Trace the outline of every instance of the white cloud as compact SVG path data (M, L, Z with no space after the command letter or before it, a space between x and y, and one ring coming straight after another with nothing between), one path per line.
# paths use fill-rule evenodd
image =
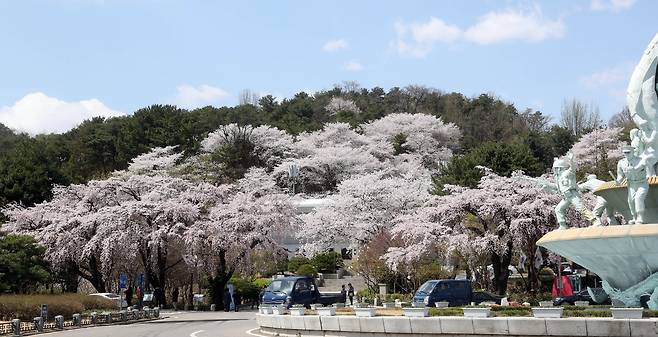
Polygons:
M329 52L335 52L339 50L345 49L349 46L348 42L344 39L334 39L336 40L331 40L326 42L323 47L323 50Z
M593 89L604 87L625 85L630 78L633 70L633 64L629 62L624 64L615 66L581 77L580 81L586 88Z
M617 12L629 9L633 7L637 0L592 0L590 4L590 9L597 11L608 11Z
M360 71L363 69L363 65L360 63L356 61L351 61L345 64L345 69L348 71L352 71L357 72L355 71Z
M477 23L465 31L465 38L468 40L478 44L485 45L514 40L534 42L563 37L565 32L565 27L562 21L558 20L548 20L544 18L540 11L537 9L529 14L511 10L500 12L490 12L481 17Z
M510 10L489 12L478 19L476 23L463 29L455 25L451 25L433 16L426 22L405 24L400 22L395 24L396 38L392 45L399 53L421 58L425 57L432 49L436 43L450 43L458 41L465 41L481 45L487 45L509 41L536 42L554 38L561 38L564 34L566 29L562 21L545 19L538 7L529 12Z
M13 129L27 132L31 134L46 133L62 133L69 130L85 120L90 118L99 116L104 117L112 117L125 115L121 112L113 110L95 98L74 102L67 102L46 95L40 92L34 92L26 95L11 106L0 107L0 122Z
M186 84L184 84L177 87L177 94L175 100L175 104L188 109L201 107L218 103L222 99L231 95L228 92L220 88L207 85L200 85L196 87Z

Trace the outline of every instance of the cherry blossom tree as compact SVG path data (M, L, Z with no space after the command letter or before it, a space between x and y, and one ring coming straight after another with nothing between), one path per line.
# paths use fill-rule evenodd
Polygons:
M347 113L358 114L362 112L359 108L352 100L341 97L332 97L329 102L324 108L333 115L336 115L342 112Z
M223 304L223 290L226 284L235 273L249 271L248 262L252 254L260 250L281 250L273 234L291 225L295 216L295 210L287 195L282 192L264 169L251 169L231 190L228 197L211 208L207 219L197 222L190 227L185 236L186 255L189 263L193 264L209 274L212 291L213 303Z
M535 242L545 233L555 228L553 207L559 200L558 196L545 192L530 182L521 180L515 177L500 177L487 169L477 188L472 189L455 186L447 186L450 194L443 196L435 196L424 205L413 213L398 217L392 231L394 235L404 239L406 246L390 250L386 257L393 266L400 263L409 263L418 259L438 245L445 245L450 253L457 253L463 258L473 273L483 267L479 265L485 253L493 267L494 289L503 295L506 290L509 264L515 251L522 251L532 262L536 249ZM530 272L536 276L536 270L531 266Z
M607 176L607 171L614 168L616 164L623 156L621 149L624 144L621 138L622 128L606 128L596 129L582 136L573 146L571 150L577 160L581 170L587 170L591 173L598 173L600 177Z
M458 148L461 132L457 126L451 123L444 123L440 118L422 113L417 114L395 113L363 125L364 135L376 142L384 141L394 146L396 153L412 152L421 156L428 167L436 168L438 164L449 160L452 156L452 151Z

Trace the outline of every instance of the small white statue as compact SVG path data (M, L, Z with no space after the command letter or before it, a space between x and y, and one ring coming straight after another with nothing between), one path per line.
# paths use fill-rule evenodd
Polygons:
M608 218L609 225L617 225L619 224L614 214L614 210L608 206L606 199L600 196L596 196L597 201L594 208L592 212L595 218L600 222L602 214L605 212ZM581 192L593 192L606 182L605 181L599 180L595 174L589 174L586 181L578 185Z
M633 146L624 146L623 151L625 158L620 160L617 165L617 172L616 183L619 184L626 180L628 191L628 203L632 219L627 223L632 224L640 224L644 223L645 202L649 187L647 180L646 167L641 163L641 159L635 155Z
M600 221L582 204L580 191L577 183L575 174L576 168L573 155L570 151L566 156L568 160L558 158L554 158L553 171L555 178L555 183L545 182L540 185L546 190L560 195L562 199L555 208L556 217L559 225L559 229L567 229L566 216L566 212L572 205L581 215L595 226L601 226Z
M658 132L649 126L649 122L644 121L639 125L640 129L637 136L638 140L636 143L632 133L635 129L631 130L631 146L636 146L636 150L634 152L636 156L640 157L640 165L645 165L647 177L656 175L655 165L658 161L658 153L655 152L658 150Z

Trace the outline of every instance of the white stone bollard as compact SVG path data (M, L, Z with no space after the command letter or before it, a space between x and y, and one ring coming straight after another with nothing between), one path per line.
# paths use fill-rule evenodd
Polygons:
M38 332L43 332L44 326L43 318L41 317L34 317L33 321L35 326L35 328L37 331Z
M81 315L76 313L72 317L73 325L76 326L80 327L82 324L82 322Z
M154 310L154 317L157 318L158 318L160 313L160 309L159 307L155 309Z
M98 316L97 312L93 312L90 314L91 318L91 324L93 325L97 325L98 321Z
M64 318L62 315L59 315L55 316L55 324L56 328L61 330L64 329Z
M20 319L13 319L11 322L11 327L13 332L15 336L21 336L21 323Z
M210 311L214 311L212 312L216 311L216 304L211 304L210 307Z

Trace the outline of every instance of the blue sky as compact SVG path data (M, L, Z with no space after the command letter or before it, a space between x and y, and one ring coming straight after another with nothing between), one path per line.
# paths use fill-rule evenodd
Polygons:
M605 120L623 108L625 88L632 69L658 28L655 19L658 2L649 0L461 1L276 1L126 0L42 0L24 1L0 0L0 121L14 128L33 132L62 132L94 114L108 116L126 114L153 103L173 103L190 108L207 105L235 105L242 89L288 98L298 91L327 89L345 80L355 80L365 87L390 87L420 84L446 91L458 91L470 96L490 91L521 109L531 107L558 118L563 99L574 98L598 105Z

